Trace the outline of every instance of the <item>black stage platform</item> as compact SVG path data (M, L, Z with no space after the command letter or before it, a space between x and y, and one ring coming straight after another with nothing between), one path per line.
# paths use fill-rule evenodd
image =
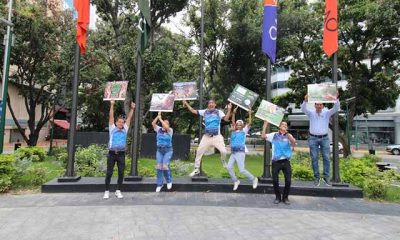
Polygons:
M321 182L321 186L317 187L313 185L313 182L299 181L292 181L291 191L291 195L315 196L326 197L339 197L362 198L363 194L361 189L353 186L324 186ZM49 182L42 185L42 193L48 193L84 192L100 192L104 191L105 183L105 177L82 177L81 179L75 182L59 182L57 178ZM171 190L167 190L165 183L162 191L195 192L232 192L233 185L230 179L217 179L209 178L207 182L193 182L190 177L178 177L173 179L173 186ZM135 192L152 192L156 189L155 178L144 177L141 181L125 181L123 187L122 191ZM260 181L257 189L252 189L251 181L247 180L240 180L241 183L236 193L264 193L273 194L273 188L271 183L261 183ZM112 178L111 191L115 190L116 186L116 178ZM284 182L280 182L281 189L283 188Z

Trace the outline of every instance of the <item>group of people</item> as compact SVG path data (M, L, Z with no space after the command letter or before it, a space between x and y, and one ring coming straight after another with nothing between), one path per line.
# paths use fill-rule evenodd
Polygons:
M206 109L198 110L194 109L187 101L183 101L184 106L191 112L204 118L205 130L197 149L193 171L189 175L193 177L200 174L200 168L202 157L211 146L218 149L223 166L228 170L233 184L234 192L238 189L240 182L235 174L233 166L236 162L241 174L251 180L253 189L257 188L258 178L245 169L245 157L247 150L245 143L247 134L251 126L252 118L250 109L247 124L242 120L236 120L235 116L238 108L229 103L226 114L217 108L215 100L209 100ZM322 103L314 103L315 109L310 110L306 107L308 100L306 95L300 109L308 116L310 123L308 140L309 144L315 186L319 186L321 182L330 187L330 159L329 155L330 145L328 134L330 117L340 109L340 103L338 99L332 108L327 110ZM274 201L275 205L281 202L290 205L289 196L292 173L290 159L297 144L296 140L288 131L288 124L282 121L277 132L267 133L268 122L264 121L262 132L262 138L272 143L272 178L273 186L276 197ZM118 171L118 182L115 194L117 198L122 198L121 189L125 164L125 155L127 131L136 105L132 103L126 121L119 117L114 121L113 110L114 102L111 101L109 124L109 132L110 136L108 146L109 152L107 160L106 190L104 194L105 199L109 198L110 183L115 163L117 163ZM172 178L170 168L170 163L173 153L172 141L173 131L168 120L162 119L162 115L160 112L151 124L156 134L157 149L156 158L156 169L157 173L156 192L160 192L163 186L165 177L168 189L172 189ZM230 148L231 154L228 163L225 162L227 153L223 137L220 131L221 121L230 122L232 127ZM279 186L279 171L284 173L285 186L282 194ZM320 150L323 160L323 178L320 177L318 160L319 156Z

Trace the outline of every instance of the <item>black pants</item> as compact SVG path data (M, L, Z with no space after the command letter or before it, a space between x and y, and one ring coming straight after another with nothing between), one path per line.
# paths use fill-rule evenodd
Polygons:
M105 182L107 192L110 188L111 176L112 178L115 163L117 163L118 173L117 190L120 190L123 182L125 166L125 153L119 153L117 154L109 153L107 157L107 172Z
M272 173L273 185L276 197L276 199L282 200L288 198L289 193L291 184L291 177L292 173L290 161L285 159L286 160L272 161ZM281 198L281 194L279 186L279 178L278 178L280 169L283 172L285 180L285 185L283 195Z

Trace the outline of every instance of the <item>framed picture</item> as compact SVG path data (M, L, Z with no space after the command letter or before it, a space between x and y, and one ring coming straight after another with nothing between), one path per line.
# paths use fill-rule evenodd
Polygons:
M118 81L116 82L108 82L105 88L103 99L104 101L121 100L125 100L126 96L126 93L128 85L128 81Z
M256 93L238 84L237 84L234 89L232 93L230 95L228 99L228 101L248 111L250 110L256 101L259 95Z
M274 104L264 100L263 99L256 113L255 117L259 118L279 127L280 124L284 116L284 109Z
M168 94L160 93L154 93L152 96L150 108L151 113L152 112L173 112L175 97L175 96L176 95L167 93Z
M308 102L311 103L319 102L322 103L329 103L336 102L337 100L337 91L336 84L334 83L322 83L320 84L311 84L307 85Z
M196 82L175 82L177 83L173 83L173 92L175 95L175 101L184 100L197 100L198 98L198 90Z

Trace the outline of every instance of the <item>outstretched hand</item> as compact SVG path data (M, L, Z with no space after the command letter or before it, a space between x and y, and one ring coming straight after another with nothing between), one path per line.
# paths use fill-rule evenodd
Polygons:
M130 108L133 109L137 106L136 105L134 102L131 102Z

